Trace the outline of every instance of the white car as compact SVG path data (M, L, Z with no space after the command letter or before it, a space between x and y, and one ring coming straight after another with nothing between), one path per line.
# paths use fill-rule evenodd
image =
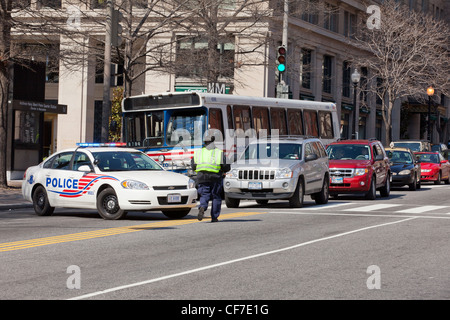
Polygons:
M37 166L32 166L26 170L22 184L22 192L24 199L32 202L37 216L52 215L55 207L97 209L100 215L105 219L113 220L123 218L128 211L149 211L158 210L163 212L168 218L181 218L187 215L192 208L196 206L197 192L194 181L184 175L167 171L145 154L135 149L111 147L80 147L57 152Z

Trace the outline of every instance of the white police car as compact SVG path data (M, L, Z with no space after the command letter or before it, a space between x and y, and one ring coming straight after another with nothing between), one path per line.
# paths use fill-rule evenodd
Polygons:
M104 219L120 219L129 211L140 211L161 210L168 218L182 218L190 212L191 208L196 206L197 192L194 181L181 174L167 171L145 154L135 149L111 147L125 144L91 144L85 143L76 148L61 151L56 153L38 165L28 168L25 173L22 185L22 192L24 199L33 202L34 210L38 216L51 215L56 207L96 209Z

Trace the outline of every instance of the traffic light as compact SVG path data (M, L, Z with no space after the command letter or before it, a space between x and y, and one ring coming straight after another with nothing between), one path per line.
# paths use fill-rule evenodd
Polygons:
M111 45L117 47L121 45L122 41L122 36L121 38L122 30L122 26L120 23L123 19L123 14L118 10L113 10L112 18L111 33Z
M284 46L279 46L277 49L277 70L282 73L283 72L286 70L286 47Z

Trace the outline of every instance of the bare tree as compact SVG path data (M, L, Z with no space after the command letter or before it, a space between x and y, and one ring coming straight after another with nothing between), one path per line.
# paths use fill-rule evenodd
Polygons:
M436 19L431 16L409 9L393 0L384 1L379 7L381 22L366 26L366 20L362 21L356 40L350 42L362 50L363 54L355 59L356 65L367 67L371 73L371 77L377 85L365 88L379 97L382 103L382 115L386 130L386 145L392 141L392 113L395 101L407 97L415 97L423 100L427 87L431 85L438 91L448 95L450 87L448 75L450 71L449 56L449 42L450 30L445 21Z

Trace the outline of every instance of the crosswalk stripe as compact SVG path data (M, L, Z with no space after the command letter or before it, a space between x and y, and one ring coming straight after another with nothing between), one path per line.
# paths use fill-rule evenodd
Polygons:
M383 209L392 208L397 206L401 206L398 204L375 204L377 205L372 205L359 207L343 210L346 211L355 211L362 212L378 210Z
M429 205L427 206L421 206L413 208L406 209L398 211L396 212L400 213L422 213L434 210L444 209L448 207L449 206L437 206Z

